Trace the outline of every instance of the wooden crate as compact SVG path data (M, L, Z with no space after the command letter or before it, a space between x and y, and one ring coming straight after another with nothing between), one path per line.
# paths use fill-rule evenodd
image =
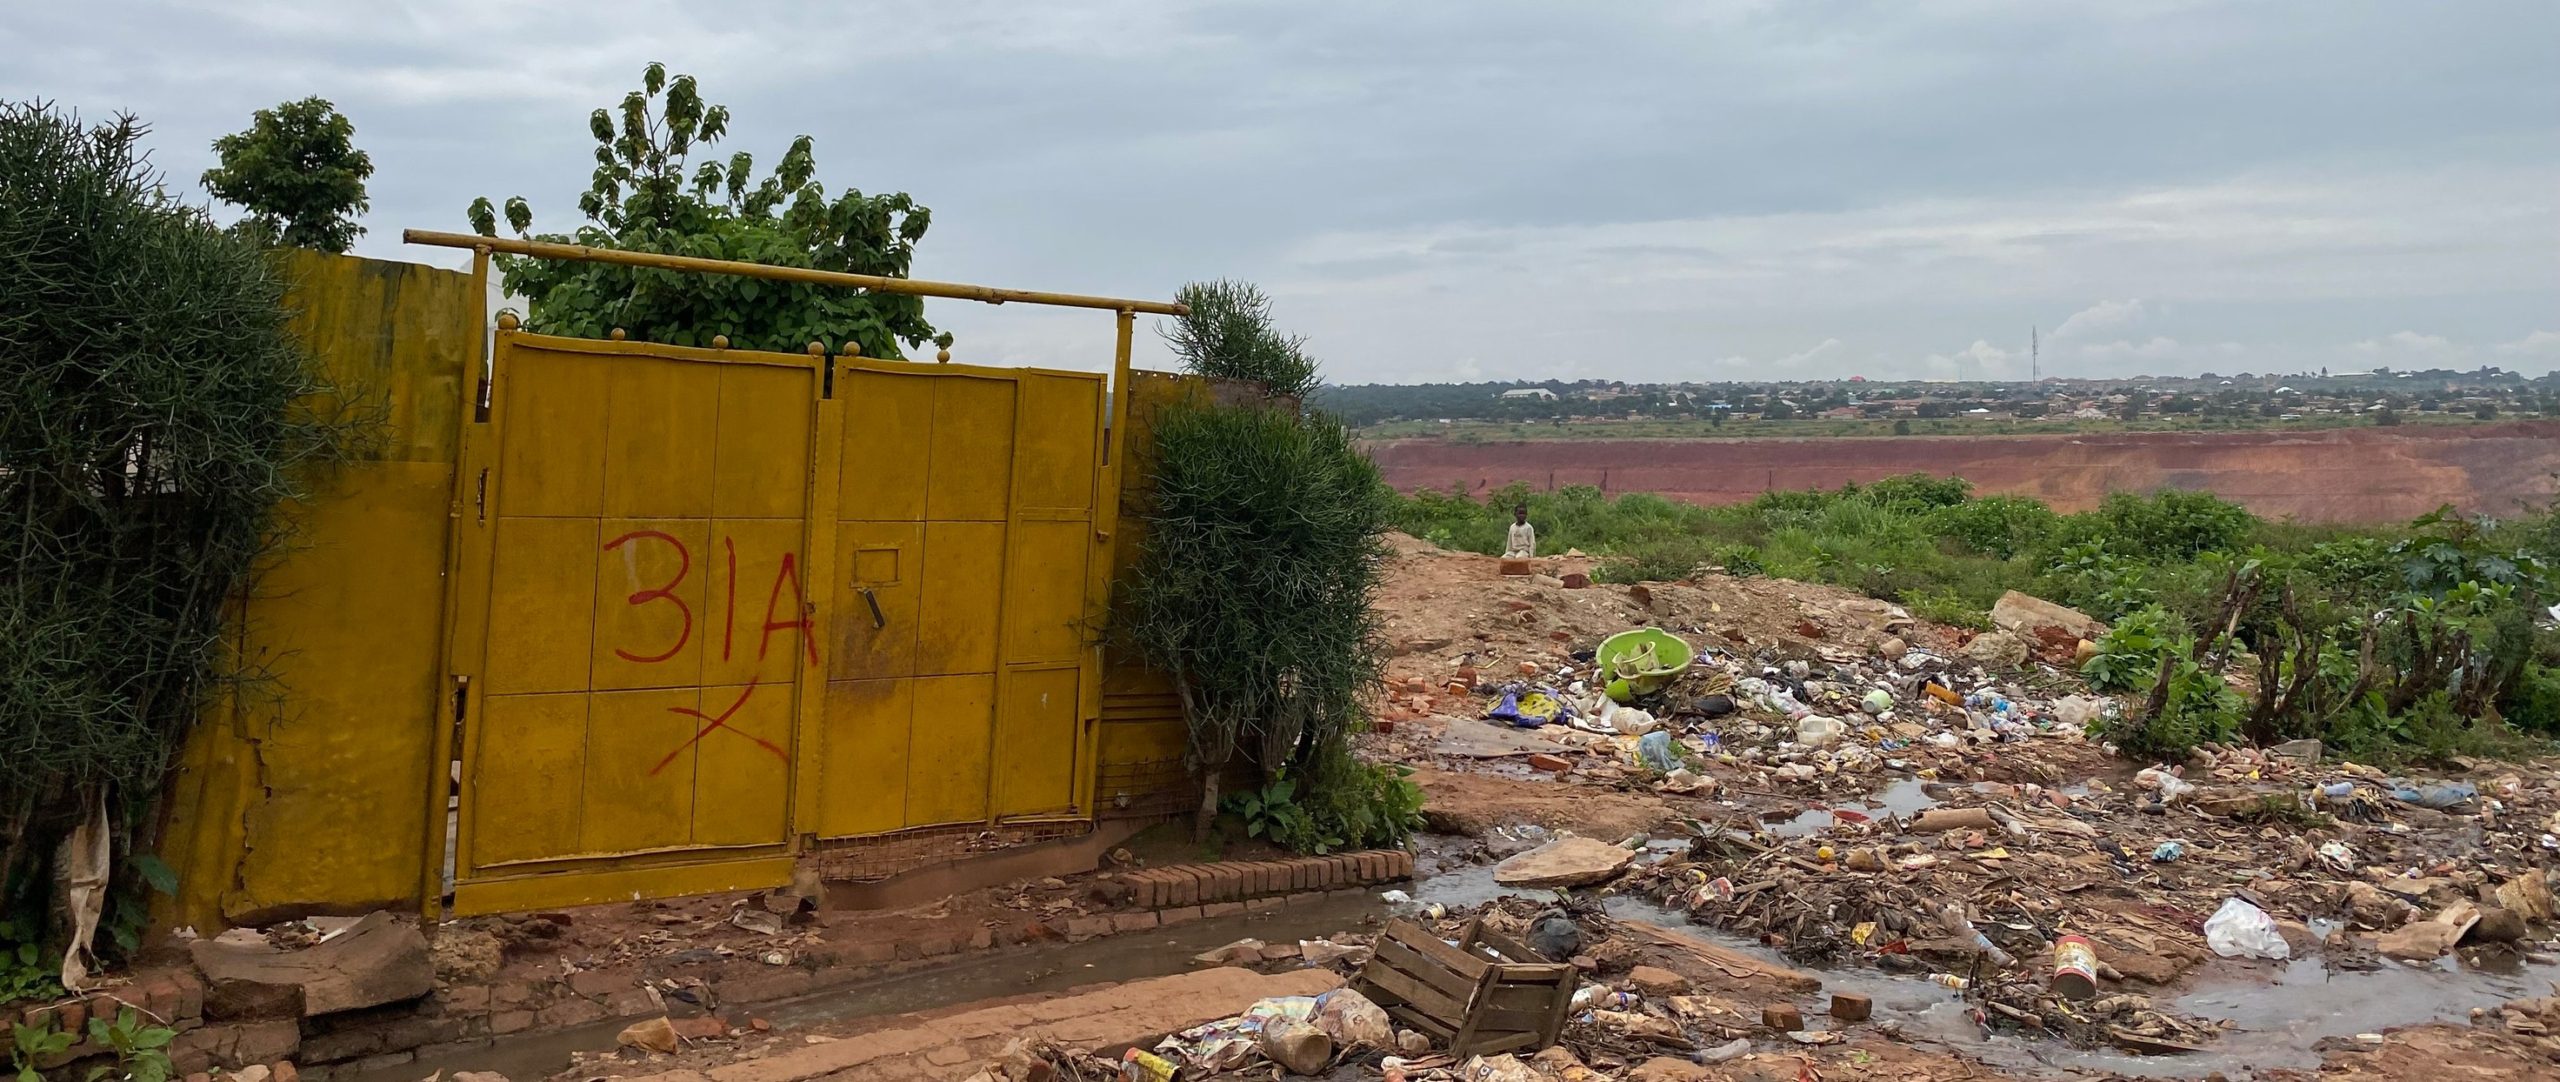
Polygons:
M1542 1049L1556 1043L1579 978L1571 965L1546 962L1520 942L1484 929L1480 917L1468 925L1456 948L1409 921L1392 921L1374 943L1373 954L1357 978L1356 986L1399 1022L1447 1045L1456 1056Z

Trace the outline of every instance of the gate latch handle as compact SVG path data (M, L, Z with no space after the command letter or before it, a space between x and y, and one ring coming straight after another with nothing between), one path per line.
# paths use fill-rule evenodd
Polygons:
M857 587L869 609L875 630L885 628L885 616L873 590L869 586Z

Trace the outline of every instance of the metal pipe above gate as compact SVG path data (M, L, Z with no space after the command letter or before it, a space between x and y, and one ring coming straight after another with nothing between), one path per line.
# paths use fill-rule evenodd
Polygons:
M659 269L733 275L864 289L882 292L978 301L991 304L1022 303L1180 316L1189 314L1187 306L1177 303L1024 290L772 265L469 234L411 229L402 232L406 243L461 248L546 259L595 262Z

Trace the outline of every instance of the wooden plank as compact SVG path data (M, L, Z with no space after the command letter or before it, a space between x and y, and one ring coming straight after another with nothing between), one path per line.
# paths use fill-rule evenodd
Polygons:
M1362 980L1380 988L1394 998L1434 1016L1446 1019L1454 1027L1468 1009L1468 1002L1423 982L1412 975L1378 963L1373 959L1372 964L1363 970ZM1382 939L1377 945L1383 949L1388 944Z
M1490 963L1472 957L1408 921L1399 920L1390 924L1380 942L1392 942L1451 970L1470 986L1483 975Z
M1480 1008L1475 1012L1475 1020L1479 1033L1540 1032L1547 1023L1550 1011L1547 1004L1541 1003L1534 1009Z
M1542 963L1546 961L1545 957L1517 939L1489 930L1479 932L1479 939L1484 945L1492 948L1507 961L1515 963Z
M1496 985L1488 990L1478 1006L1538 1011L1543 1014L1550 1008L1558 990L1554 984L1532 985Z
M1388 967L1441 990L1444 994L1458 999L1462 1005L1472 993L1483 972L1482 967L1472 976L1435 963L1399 940L1382 937L1374 942L1372 961Z
M1466 1054L1475 1055L1487 1055L1540 1045L1542 1036L1536 1033L1513 1033L1477 1039Z
M1455 1031L1450 1025L1407 1006L1389 1009L1389 1014L1405 1023L1407 1027L1422 1031L1440 1041L1446 1042Z

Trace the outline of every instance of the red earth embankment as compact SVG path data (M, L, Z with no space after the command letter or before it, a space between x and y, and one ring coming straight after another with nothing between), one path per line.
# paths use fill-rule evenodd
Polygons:
M2491 424L2222 433L2142 433L2042 436L1648 440L1558 440L1470 443L1424 439L1376 441L1369 445L1389 484L1403 491L1458 488L1475 495L1519 480L1539 489L1590 484L1611 493L1650 492L1702 505L1745 501L1764 491L1827 488L1914 472L1966 478L1981 492L2034 496L2065 512L2090 508L2111 491L2204 490L2237 501L2263 516L2311 521L2368 522L2408 519L2448 503L2463 511L2508 515L2549 505L2560 469L2560 421L2531 421Z

